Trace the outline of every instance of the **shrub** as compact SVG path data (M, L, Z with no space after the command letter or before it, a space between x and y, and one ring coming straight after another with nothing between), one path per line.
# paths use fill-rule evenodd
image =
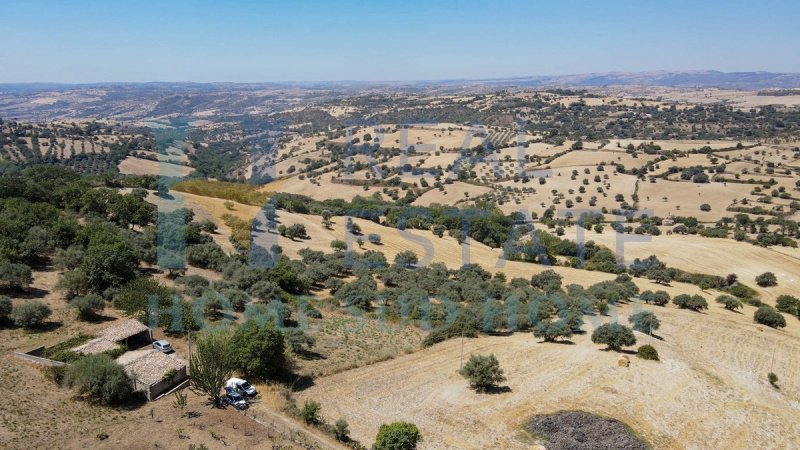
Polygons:
M673 298L673 303L677 306L682 309L690 309L694 311L698 311L704 309L708 309L708 305L706 300L701 296L696 294L694 295L682 294Z
M467 362L459 372L464 377L470 381L470 385L479 392L483 392L488 390L500 382L505 381L505 377L497 359L493 354L488 356L478 355L471 355Z
M700 210L706 212L711 211L711 206L708 204L703 204L701 205L700 206Z
M47 318L49 318L52 313L51 307L39 301L33 300L15 306L12 310L11 317L15 324L15 325L27 328L34 328L42 325Z
M350 431L349 430L349 425L346 420L342 419L338 419L335 423L333 431L334 431L334 435L337 440L341 442L346 442L350 440L349 435Z
M660 326L660 321L652 311L642 311L629 316L629 322L631 323L634 330L644 333L650 333L657 330Z
M800 299L792 296L786 295L782 295L777 298L776 305L776 309L781 312L797 316L800 314Z
M7 296L0 296L0 320L4 320L11 314L12 310L12 304L11 299Z
M715 302L722 304L727 310L734 311L743 307L742 301L735 297L728 295L721 295L716 298Z
M592 342L599 344L606 344L609 349L618 351L624 346L636 345L636 339L631 329L618 323L612 323L610 324L604 324L595 329L591 337Z
M347 249L347 245L345 241L336 239L338 240L335 240L331 241L330 246L335 250L339 251L343 251Z
M311 425L318 425L322 423L322 419L319 414L321 406L318 402L314 401L310 401L306 400L300 412L300 416L305 423Z
M125 400L133 393L133 384L130 378L123 368L110 357L103 354L87 356L76 361L67 369L64 375L64 386L77 389L80 394L88 396L91 400L106 404L116 404Z
M754 318L755 322L774 328L782 328L786 326L785 318L773 308L767 305L763 305L758 308L754 314Z
M32 272L30 267L24 264L0 263L0 288L6 289L19 290L28 286L33 282Z
M381 242L381 237L379 234L375 233L370 233L367 237L368 241L373 244L380 244Z
M778 285L777 278L775 274L771 272L766 272L758 276L754 279L758 285L762 287L769 287Z
M768 380L771 385L776 388L778 388L777 384L778 380L778 376L775 373L771 372L768 375Z
M90 320L97 317L98 313L104 310L105 306L105 300L97 294L89 294L82 297L74 297L70 303L70 306L76 309L81 320Z
M642 359L648 360L659 361L659 356L656 349L650 345L646 344L639 347L637 351L637 356Z
M391 424L383 424L379 429L373 449L374 450L416 450L418 443L424 439L415 424L404 422L396 422Z

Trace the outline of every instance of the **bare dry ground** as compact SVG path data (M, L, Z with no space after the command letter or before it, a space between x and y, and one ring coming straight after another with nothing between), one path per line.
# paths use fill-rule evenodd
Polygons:
M795 375L799 367L795 357L800 348L797 323L788 331L760 330L750 320L753 308L747 307L743 314L730 313L714 305L708 314L698 314L668 307L655 309L663 324L653 344L660 352L661 362L644 361L634 357L629 368L617 367L618 353L604 351L589 341L592 322L583 325L589 333L572 337L574 345L541 343L529 333L468 339L464 342L464 355L495 353L506 373L508 391L494 394L477 394L458 373L462 342L457 338L413 354L316 380L315 385L299 395L299 400L312 399L319 401L326 417L349 416L354 438L369 442L381 424L404 419L418 425L425 437L421 449L488 448L531 449L532 439L522 429L532 415L575 409L608 416L625 422L658 448L791 448L800 438L800 381ZM765 379L769 370L783 375L780 391L773 389ZM622 321L627 319L631 305L616 311ZM637 333L640 343L646 343L650 338Z

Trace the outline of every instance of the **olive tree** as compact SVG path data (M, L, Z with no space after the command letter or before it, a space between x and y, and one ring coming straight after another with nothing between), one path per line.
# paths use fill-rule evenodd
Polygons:
M629 322L631 323L634 330L644 333L650 333L657 330L660 326L660 321L652 311L641 311L629 316Z
M624 346L631 346L636 344L636 338L631 329L618 323L611 323L609 324L604 324L595 329L591 337L592 342L599 344L606 344L608 349L619 351Z
M506 379L494 354L486 356L482 355L470 355L469 359L459 372L462 376L469 380L471 386L478 392L484 392L494 387L497 383L505 381Z

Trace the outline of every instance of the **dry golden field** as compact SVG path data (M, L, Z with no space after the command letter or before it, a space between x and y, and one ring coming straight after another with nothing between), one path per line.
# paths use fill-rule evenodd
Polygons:
M800 439L799 407L800 383L795 375L799 367L796 356L800 348L800 327L795 319L790 330L781 332L769 329L762 331L751 322L752 307L746 307L743 314L731 313L713 304L709 313L699 314L667 307L654 309L663 324L652 344L658 349L662 362L644 361L633 357L629 368L617 367L618 355L588 341L593 327L590 319L584 326L588 334L572 336L571 344L545 344L528 333L465 340L463 354L495 354L506 374L508 392L481 395L469 389L465 380L458 374L462 343L458 338L392 360L318 379L313 387L299 394L299 400L312 399L320 402L325 417L351 416L351 428L356 439L366 440L375 435L380 424L403 419L417 424L425 437L421 449L496 448L531 449L531 437L522 430L531 415L576 409L621 419L658 448L720 448L741 449L764 448L787 449ZM765 381L768 371L786 374L778 392ZM626 322L632 306L624 306L615 313ZM637 333L640 343L649 343L650 337Z

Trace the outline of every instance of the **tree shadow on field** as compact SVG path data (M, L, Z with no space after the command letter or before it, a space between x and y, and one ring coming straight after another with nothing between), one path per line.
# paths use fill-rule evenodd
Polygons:
M572 340L564 339L562 340L558 340L548 341L544 340L540 341L537 341L537 343L547 344L551 344L572 345L577 345Z
M512 392L511 386L493 386L479 390L473 388L477 393L484 394L491 394L489 395L508 393Z
M302 349L297 352L298 356L305 360L326 360L327 358L326 356L313 350Z
M51 292L49 290L37 288L32 286L20 290L16 289L0 289L0 294L7 295L11 296L12 298L29 299L38 299L43 298Z
M63 322L51 321L47 321L36 327L28 328L27 327L26 332L34 334L47 333L58 329L63 326Z
M609 352L613 352L621 354L630 355L636 355L638 351L634 350L623 349L617 350L608 347L604 348L598 350L600 351Z

